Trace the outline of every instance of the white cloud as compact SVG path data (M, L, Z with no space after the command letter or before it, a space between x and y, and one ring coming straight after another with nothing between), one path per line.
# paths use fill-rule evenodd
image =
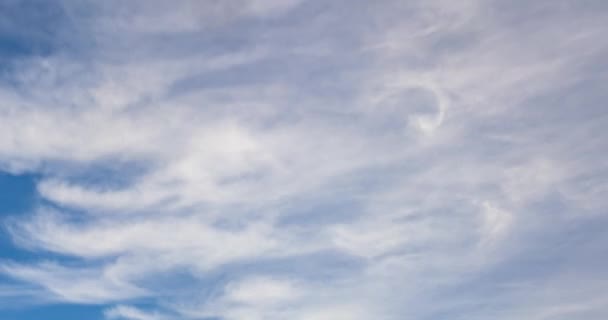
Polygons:
M2 271L6 274L21 280L34 283L44 288L51 296L49 300L73 302L74 303L100 303L125 300L147 295L146 290L137 287L131 284L118 281L104 276L103 272L97 268L80 268L78 269L63 267L54 263L47 262L35 266L10 264L2 266Z
M229 285L226 289L226 300L233 302L259 306L264 305L271 305L292 300L298 297L298 291L291 282L280 281L269 278L257 278L253 279L248 279L239 283Z
M134 307L125 305L119 305L109 309L105 311L105 317L108 319L114 319L137 320L159 320L168 319L167 317L158 313L152 313L146 312Z
M190 263L194 263L202 268L212 267L232 260L258 256L275 249L277 240L269 232L273 230L264 225L252 223L245 227L237 230L223 230L212 226L202 218L192 217L178 217L148 218L142 221L114 221L84 224L61 220L59 213L49 213L42 211L33 221L15 226L12 230L13 236L25 245L70 255L94 258L133 253L158 254L180 252L178 256L185 255Z
M498 240L506 234L513 223L513 218L512 214L500 208L496 207L486 201L481 203L482 217L482 221L480 230L482 234L481 245L489 245Z
M606 315L599 305L578 303L588 295L562 293L577 285L558 267L580 242L605 242L599 231L582 232L589 219L601 219L604 206L605 141L598 132L607 124L593 105L601 105L601 89L572 87L595 79L582 61L605 53L608 45L599 29L606 15L582 8L570 17L558 5L528 4L534 11L499 1L398 1L331 3L257 1L143 2L98 4L81 31L97 38L94 52L78 61L57 55L20 61L17 70L9 74L16 86L0 88L0 169L38 174L37 191L43 202L28 215L15 217L5 225L17 246L57 258L55 262L3 262L1 272L41 290L19 292L44 302L117 303L105 312L109 319L154 320L181 318L342 320L435 318L450 314L456 319L505 319L514 314L532 314L531 319L594 311ZM517 285L536 277L545 279L561 295L533 294ZM605 272L593 270L582 281L587 287ZM140 307L137 300L145 297L155 311ZM538 264L552 272L535 273ZM566 247L556 254L552 242ZM563 310L551 306L569 300ZM526 300L544 298L532 307ZM587 255L580 262L594 265ZM579 95L599 101L583 102Z

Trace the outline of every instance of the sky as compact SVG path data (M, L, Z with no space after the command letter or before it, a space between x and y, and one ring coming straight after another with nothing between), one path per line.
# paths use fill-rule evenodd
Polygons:
M608 318L608 43L608 2L601 0L332 0L66 1L10 0L0 2L0 320L552 320Z

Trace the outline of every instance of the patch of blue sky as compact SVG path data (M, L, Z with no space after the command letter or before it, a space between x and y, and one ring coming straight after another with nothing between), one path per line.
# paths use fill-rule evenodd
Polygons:
M79 320L85 319L92 320L99 320L104 319L103 312L106 306L100 305L84 305L64 304L61 303L57 304L51 304L30 306L26 308L22 306L10 307L4 307L2 313L2 318L6 320L27 320L52 319Z

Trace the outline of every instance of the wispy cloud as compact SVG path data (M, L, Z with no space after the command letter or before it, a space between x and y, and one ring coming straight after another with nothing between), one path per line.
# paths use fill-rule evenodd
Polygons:
M18 247L41 255L32 261L6 258L0 270L4 275L39 289L19 293L43 303L117 304L106 309L107 319L155 320L174 319L481 319L605 318L604 265L606 189L605 89L608 43L605 36L608 7L600 2L446 1L239 1L145 1L72 4L58 1L62 30L48 39L49 53L13 56L0 86L0 168L11 173L36 173L40 203L28 215L9 218L5 229Z

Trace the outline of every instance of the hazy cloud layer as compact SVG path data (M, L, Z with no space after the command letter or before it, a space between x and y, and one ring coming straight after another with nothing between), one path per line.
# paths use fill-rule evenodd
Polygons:
M8 18L2 27L24 48L1 56L4 65L0 79L0 169L15 174L36 173L39 204L29 214L6 219L4 226L16 245L37 254L36 260L3 260L0 271L20 284L13 297L43 303L104 304L107 319L155 320L176 319L276 320L439 319L605 319L608 315L606 270L608 173L607 102L608 6L602 1L350 1L206 0L202 1L54 2L51 10L37 7L20 9L20 2L6 5L8 12L56 12L39 18L54 27L49 33ZM12 296L0 287L0 296Z

